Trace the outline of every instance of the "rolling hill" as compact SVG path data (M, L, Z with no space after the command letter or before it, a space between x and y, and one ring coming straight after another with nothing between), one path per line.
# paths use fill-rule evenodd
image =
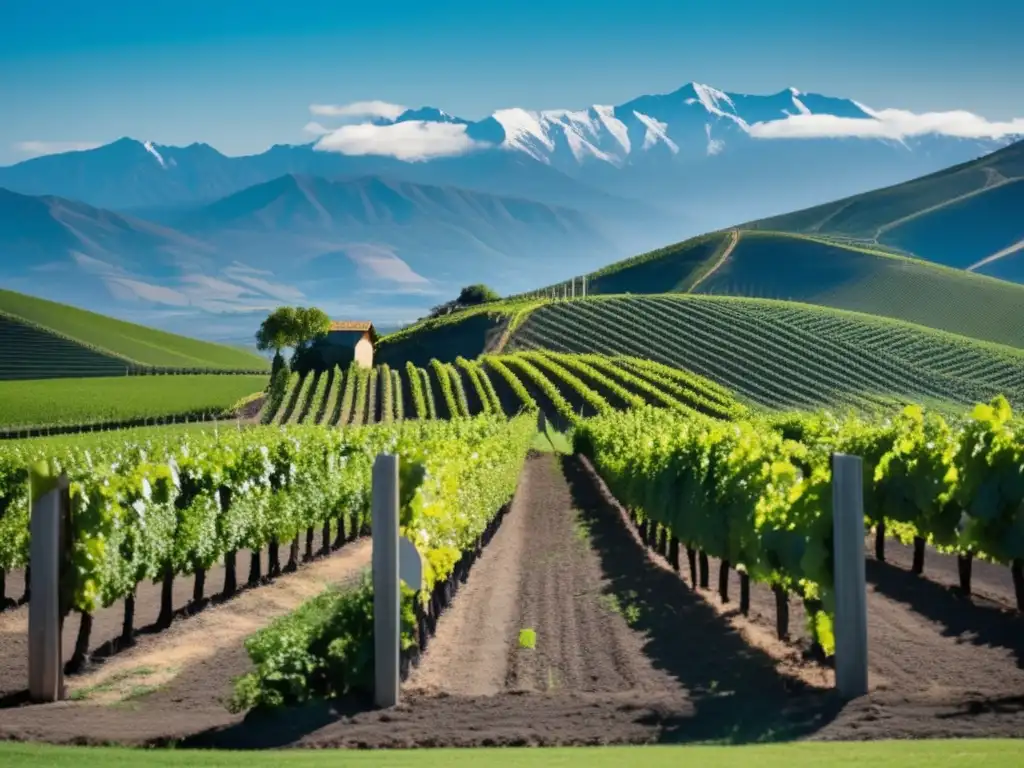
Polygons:
M441 360L538 349L570 353L588 353L645 358L699 374L733 391L749 404L774 409L841 407L875 410L901 402L920 402L954 410L1002 392L1015 403L1024 405L1024 351L886 318L806 304L764 299L669 294L645 296L594 296L577 300L502 304L441 323L424 323L382 340L391 367L403 365L406 358L422 366L425 349ZM503 335L502 344L492 342Z
M372 316L384 326L415 316L468 283L488 281L524 289L535 280L582 268L594 259L610 260L619 252L596 218L573 209L461 189L403 182L374 176L340 181L301 175L287 175L248 188L210 204L162 211L157 220L147 220L56 197L32 197L0 189L0 286L191 335L220 340L250 337L262 313L282 303L312 303L335 315Z
M0 379L27 379L123 376L126 372L191 371L257 372L269 370L269 362L254 352L192 339L129 323L73 307L6 290L0 290Z
M937 263L1024 283L1024 142L1017 143L981 158L902 184L873 191L804 210L751 223L746 228L829 236L893 248Z
M674 292L765 298L803 302L899 319L978 339L1024 348L1024 286L902 255L892 251L822 237L757 230L740 230L710 234L619 262L587 276L586 294L655 294ZM577 291L582 289L582 280L576 280Z

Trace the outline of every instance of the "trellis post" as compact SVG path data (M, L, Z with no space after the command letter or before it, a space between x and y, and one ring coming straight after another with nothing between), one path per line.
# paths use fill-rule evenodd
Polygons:
M397 705L399 698L400 674L400 593L399 570L399 456L381 453L376 457L372 471L372 570L374 605L374 643L375 661L374 694L376 706L387 708Z
M61 570L66 540L65 526L69 511L69 483L66 475L55 475L48 463L41 462L30 469L30 544L28 654L28 684L30 700L34 702L52 702L64 698L62 643Z
M862 461L861 457L835 453L832 457L833 524L835 611L835 655L836 687L843 698L852 699L868 693L868 651L864 544L865 532L863 496Z

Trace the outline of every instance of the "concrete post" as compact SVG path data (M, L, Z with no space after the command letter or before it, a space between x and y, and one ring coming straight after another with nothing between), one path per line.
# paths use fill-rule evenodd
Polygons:
M836 686L841 696L849 700L868 693L868 660L866 586L864 550L865 532L863 498L862 461L860 457L835 453L832 457L832 465L835 615L836 671Z
M30 572L28 685L30 700L34 702L52 702L64 698L60 593L60 575L64 543L61 532L66 510L69 484L66 475L56 476L46 462L41 462L30 469Z
M399 524L399 456L380 453L375 460L372 472L372 572L374 595L375 704L380 707L392 707L398 704L400 681L399 669L400 637Z

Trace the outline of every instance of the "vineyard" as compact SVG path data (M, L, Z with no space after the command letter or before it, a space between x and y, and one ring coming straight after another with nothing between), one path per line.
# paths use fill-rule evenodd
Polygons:
M788 300L834 309L868 313L1014 347L1024 347L1024 319L1018 309L1024 302L1024 286L910 257L884 246L851 243L828 237L740 228L736 231L711 233L618 262L595 272L540 291L534 295L571 296L586 280L586 296L634 294L663 296L674 293ZM933 252L955 246L945 245Z
M249 423L140 429L9 441L0 445L0 700L19 704L26 673L30 497L61 471L70 478L69 616L62 634L72 705L58 714L34 706L5 710L0 737L251 747L270 734L248 717L330 698L356 714L322 723L308 742L320 746L511 743L573 744L656 740L683 721L704 739L725 740L739 726L751 741L779 733L829 738L928 734L952 707L996 706L1024 684L1019 625L1024 599L1024 424L1000 392L1020 401L1019 359L1012 350L887 322L761 301L647 297L539 303L508 324L506 351L445 360L277 373ZM868 560L873 687L866 706L885 713L879 731L854 709L832 724L800 724L829 708L835 619L830 456L836 452L862 456L865 524L874 537ZM404 710L369 712L360 703L373 689L373 590L368 580L372 462L381 451L400 454L400 527L424 559L423 583L403 589L401 620ZM953 725L958 735L1014 733L1020 716L1010 713ZM186 377L124 377L108 381L168 387ZM150 401L165 409L188 390L155 389ZM216 382L243 382L244 376L203 376L205 397L217 397ZM821 403L852 405L841 414L819 409Z
M707 556L720 560L719 585L727 584L730 564L742 569L740 611L749 610L749 579L769 584L779 595L778 633L781 639L789 635L786 593L796 591L807 606L810 634L827 655L833 652L831 453L848 453L863 458L866 522L876 530L876 557L883 561L886 532L914 546L914 573L923 572L926 543L961 560L961 590L971 593L971 560L978 558L1011 567L1018 611L1024 611L1024 424L1012 422L1009 404L1002 398L990 404L977 406L967 419L949 423L942 416L911 406L893 419L872 423L853 417L841 421L822 414L725 423L654 410L614 414L586 422L576 434L577 449L592 459L616 496L633 511L646 539L667 555L678 571L680 543L687 549L694 582L708 586ZM698 552L701 559L700 575L695 572Z
M269 398L259 418L267 425L314 424L338 427L392 422L404 419L443 419L493 414L513 416L523 410L540 409L563 428L595 414L650 404L686 413L700 412L721 418L733 418L747 411L727 389L696 375L648 360L531 351L505 355L484 355L473 361L460 357L452 364L433 359L424 368L409 363L397 370L385 364L369 370L357 367L291 375L286 391L276 402Z
M750 403L779 410L847 406L868 411L887 410L895 403L921 403L956 409L1004 393L1013 404L1024 405L1024 352L867 315L834 311L806 305L750 299L664 295L645 297L605 297L547 304L530 313L512 336L507 350L544 349L567 353L595 353L644 357L697 373L726 387Z

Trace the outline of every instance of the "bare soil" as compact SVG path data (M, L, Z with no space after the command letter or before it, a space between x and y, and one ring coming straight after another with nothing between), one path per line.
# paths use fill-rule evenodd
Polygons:
M161 604L161 585L145 582L137 586L134 624L136 628L133 644L124 648L119 641L124 614L123 600L94 614L90 646L92 660L80 674L65 676L66 684L71 695L104 669L122 670L121 657L132 658L178 634L180 628L198 626L219 634L230 630L216 622L225 620L230 616L246 615L256 628L301 603L311 585L321 589L324 580L335 581L349 568L369 558L369 542L358 541L347 544L327 557L319 556L294 573L283 575L252 588L244 586L249 572L250 552L240 551L237 556L237 579L240 588L235 597L225 600L221 596L225 570L221 564L207 571L205 592L209 599L202 607L192 604L194 580L188 576L176 578L174 584L175 619L167 630L160 631L156 624ZM0 613L0 725L6 724L10 713L3 708L24 702L27 683L27 643L28 605ZM73 653L80 622L79 614L73 613L66 618L63 633L63 659L68 661ZM323 550L322 530L318 529L314 537L314 554ZM261 555L261 573L265 576L269 569L269 553L264 549ZM290 556L287 542L280 549L280 563L283 568ZM17 571L13 581L20 587L24 579L23 573ZM301 539L300 558L305 554L305 536Z
M0 710L0 737L79 743L110 742L239 748L524 745L831 739L911 738L937 736L1024 736L1024 635L1019 616L980 600L959 599L945 586L910 574L897 563L868 562L872 692L844 706L831 691L831 672L801 655L801 606L793 601L791 642L775 638L774 595L754 584L749 618L735 610L739 581L731 583L731 602L723 604L715 591L692 589L685 563L682 576L642 545L631 523L584 461L546 455L529 458L513 506L458 594L404 688L402 705L387 711L370 710L361 701L320 704L278 715L233 716L222 707L229 675L245 671L244 652L232 638L198 662L188 661L165 688L109 704L88 701ZM206 631L212 639L221 630L214 620ZM710 583L717 587L717 569L712 562ZM238 615L223 624L238 627Z

